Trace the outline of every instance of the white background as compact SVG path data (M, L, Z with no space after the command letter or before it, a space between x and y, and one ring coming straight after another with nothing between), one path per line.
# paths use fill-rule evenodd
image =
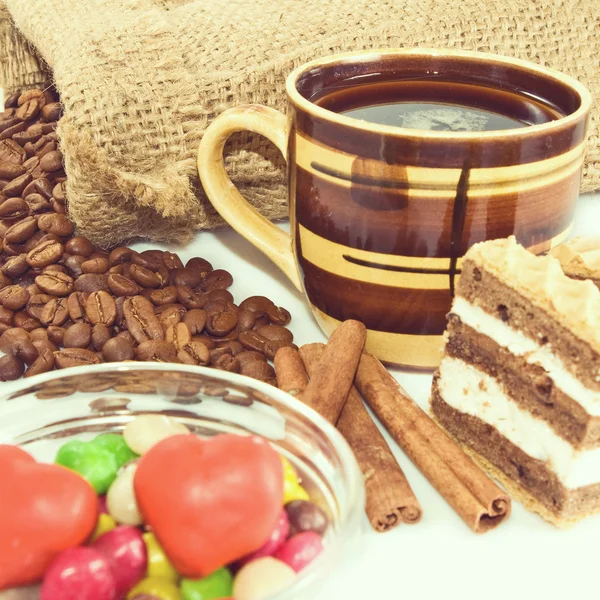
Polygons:
M597 580L600 569L600 516L590 518L568 530L558 530L514 503L512 516L497 529L481 536L473 534L392 441L388 438L399 462L406 474L423 508L423 520L415 526L402 525L385 534L375 534L364 519L363 532L354 560L332 572L326 586L315 600L458 598L463 600L504 598L542 600L568 600L585 594L588 599L600 597ZM291 326L297 345L325 340L302 297L270 261L231 229L214 233L201 233L186 249L174 248L184 260L196 255L209 259L214 267L228 269L235 277L231 291L238 302L251 295L265 295L289 309L293 316ZM574 234L600 234L600 195L582 197L579 201ZM431 375L396 369L394 375L421 406L427 406ZM143 249L150 246L139 243L136 248Z

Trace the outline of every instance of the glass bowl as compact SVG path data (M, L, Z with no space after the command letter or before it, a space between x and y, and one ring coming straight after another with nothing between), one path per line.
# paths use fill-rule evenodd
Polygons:
M183 423L193 432L204 437L223 433L256 434L268 439L275 449L290 460L301 477L303 485L311 497L330 517L330 525L324 539L325 549L315 561L300 573L291 586L268 600L296 600L315 597L321 584L342 561L349 557L363 522L365 495L362 476L352 451L338 431L315 412L289 395L268 384L239 375L207 368L168 364L127 362L64 369L2 386L0 401L0 443L18 445L42 462L52 462L59 447L70 439L88 440L103 432L120 432L136 415L154 413L169 415Z

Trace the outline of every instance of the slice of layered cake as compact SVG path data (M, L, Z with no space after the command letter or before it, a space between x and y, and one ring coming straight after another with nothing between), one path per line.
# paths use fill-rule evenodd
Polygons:
M556 247L549 253L553 256L558 259L565 274L574 279L590 279L600 289L600 238L586 237L577 237Z
M438 421L499 480L515 498L548 520L561 526L600 510L600 290L589 281L578 281L565 276L556 258L534 256L510 238L474 245L465 256L448 324L444 354L439 370L435 373L432 391L432 410Z

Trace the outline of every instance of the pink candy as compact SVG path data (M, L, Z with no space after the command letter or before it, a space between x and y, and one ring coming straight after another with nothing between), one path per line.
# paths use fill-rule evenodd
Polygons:
M147 565L147 549L141 533L135 526L120 526L102 535L95 543L91 546L106 557L114 576L118 595L120 597L124 595L139 581L143 578Z
M269 537L262 547L240 560L238 564L240 567L253 560L264 557L274 555L284 543L289 533L290 526L286 511L282 508L275 526Z
M116 581L108 561L101 553L91 547L78 547L66 550L56 557L45 573L39 600L117 600Z
M319 555L323 549L323 545L321 537L316 532L308 531L294 535L285 542L275 554L274 558L278 559L290 566L294 571L299 572L315 559Z
M120 526L104 534L90 547L81 547L65 550L53 561L45 574L40 596L40 600L116 600L122 598L144 576L147 566L147 549L141 533L137 528L129 526Z

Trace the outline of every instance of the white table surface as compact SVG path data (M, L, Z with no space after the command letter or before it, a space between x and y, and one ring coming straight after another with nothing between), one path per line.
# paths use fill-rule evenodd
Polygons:
M495 530L481 536L474 535L386 434L395 454L423 507L423 520L415 526L401 525L390 532L377 534L371 530L365 517L362 538L355 560L332 573L329 581L315 600L334 600L450 598L489 600L495 598L567 599L585 594L590 598L598 597L597 574L600 570L600 516L590 518L568 530L558 530L514 502L511 518ZM213 233L200 233L189 247L175 249L184 260L196 255L206 258L216 267L227 269L235 276L231 290L238 301L255 294L265 295L289 309L293 316L291 326L297 345L325 340L302 297L272 263L244 239L230 229ZM580 197L573 234L600 234L600 194ZM422 407L427 407L431 375L395 369L394 376ZM140 249L150 246L138 243Z

